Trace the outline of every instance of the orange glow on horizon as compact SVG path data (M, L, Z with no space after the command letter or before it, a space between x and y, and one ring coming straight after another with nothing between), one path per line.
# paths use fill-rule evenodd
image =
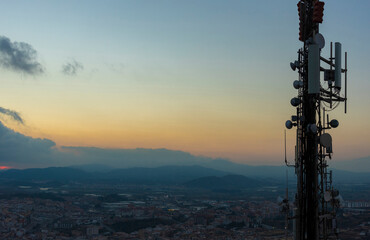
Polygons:
M0 166L0 170L6 170L11 168L12 167L6 166Z

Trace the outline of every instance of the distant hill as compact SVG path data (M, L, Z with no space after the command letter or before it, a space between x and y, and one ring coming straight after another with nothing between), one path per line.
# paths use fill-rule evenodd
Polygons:
M93 172L91 173L98 172L107 172L111 171L116 168L102 164L85 164L83 165L77 165L67 166L70 168L82 170L86 172Z
M296 182L295 170L294 168L283 166L254 166L232 162L227 160L218 159L206 163L202 163L202 166L215 169L221 170L228 172L266 181L266 180L271 181L277 180L285 183L286 176L286 172L288 172L288 177L290 182ZM340 170L332 167L332 165L337 166L334 164L330 163L330 169L333 170L333 179L334 183L370 183L370 171L357 172L353 172L349 170ZM352 164L360 164L361 162L368 161L365 159L361 159L359 160L354 160ZM368 169L366 163L363 169L366 170Z
M93 178L92 175L84 171L76 169L65 167L51 167L49 168L33 168L21 170L15 169L10 169L6 171L0 172L0 179L12 180L23 181L62 181L60 182L70 181L85 180Z
M136 168L120 169L103 172L87 172L79 169L68 167L60 167L42 168L26 169L22 170L12 169L6 171L0 172L0 180L13 181L54 181L66 183L73 181L88 182L108 182L106 181L136 184L179 184L197 178L208 176L223 176L229 174L229 173L197 166L163 166L165 167L151 168Z
M105 175L106 177L119 179L122 181L140 183L149 183L147 182L156 183L182 183L197 178L209 176L224 176L230 173L226 172L199 166L162 166L164 167L150 168L137 168L119 169L111 171Z
M11 169L0 172L0 182L8 181L35 182L39 181L64 183L73 182L103 182L139 184L158 184L175 185L187 183L190 187L198 185L206 187L208 181L210 185L217 186L247 188L250 183L255 184L261 183L280 184L285 184L286 167L264 166L257 167L234 163L227 161L219 162L208 164L209 167L196 165L188 166L165 166L149 168L141 167L118 169L114 169L100 165L93 165L73 167L32 168L23 170ZM370 173L357 173L333 169L333 176L334 184L339 183L370 183ZM289 182L295 182L294 169L289 168ZM94 171L97 169L101 169L101 171ZM200 181L198 184L195 180Z
M265 178L282 179L282 180L286 178L286 166L263 166L265 165L258 166L254 166L245 164L237 163L228 160L220 159L215 160L206 162L199 163L199 165L209 168L218 169L216 170L221 170L235 174L243 175L245 176L259 178ZM292 175L294 173L294 169L289 169Z
M365 172L370 173L370 156L367 157L344 161L338 161L332 160L334 161L330 162L330 166L336 169L338 169L346 171L356 172L363 173Z
M243 189L250 189L262 186L262 182L257 180L253 179L240 175L226 175L228 176L218 177L213 176L209 177L204 177L193 180L186 183L184 185L191 188L195 188L212 189L212 190L219 189L226 189L230 190Z
M348 183L346 184L355 183L370 183L370 172L354 172L341 170L335 169L331 169L333 172L333 180L334 184L339 183Z
M259 178L285 179L286 175L285 166L255 166L238 163L223 159L214 159L202 157L197 157L181 151L172 151L164 149L152 149L154 150L144 149L131 150L133 151L125 150L117 150L117 155L125 156L126 152L130 152L132 160L126 160L126 157L121 161L122 167L111 167L114 165L94 164L87 164L71 166L69 167L82 170L89 172L108 172L117 169L134 169L158 168L172 166L173 168L178 167L183 167L187 166L189 167L196 166L215 170L225 172ZM100 149L86 148L87 152L94 151L98 154L103 154L105 150ZM168 160L160 160L164 162L160 163L155 159L162 157ZM149 160L150 152L153 152L152 161ZM290 172L294 173L294 169L290 169ZM142 161L136 161L139 157ZM145 167L146 162L151 162L146 166Z

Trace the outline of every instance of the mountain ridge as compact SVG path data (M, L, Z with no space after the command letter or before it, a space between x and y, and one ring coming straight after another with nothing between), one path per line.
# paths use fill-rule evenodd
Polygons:
M215 167L210 164L206 167L201 165L187 165L185 166L171 165L156 167L144 167L122 168L116 169L108 166L100 165L94 166L103 170L95 172L91 165L87 165L87 170L85 170L83 165L64 167L34 168L22 169L9 169L0 172L0 180L14 180L31 181L35 180L42 181L57 181L61 182L72 181L110 181L115 180L124 183L157 184L181 184L198 178L207 177L222 177L228 175L241 175L256 180L270 183L276 181L280 183L285 182L287 171L290 182L295 182L294 168L289 168L286 172L286 167L280 166L252 166L233 163L228 167L224 165L228 162L223 162L222 168L219 164ZM333 169L333 175L334 183L370 183L370 173L360 173Z

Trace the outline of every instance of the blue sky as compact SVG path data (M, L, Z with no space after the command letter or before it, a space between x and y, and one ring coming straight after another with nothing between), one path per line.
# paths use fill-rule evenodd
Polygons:
M22 126L8 122L8 126L26 135L50 139L60 146L94 146L112 148L166 148L186 151L199 155L229 158L238 162L279 164L282 158L282 136L284 123L294 111L288 102L296 93L291 84L298 76L289 69L289 62L296 58L296 51L302 45L298 40L298 18L296 1L210 1L12 1L0 3L1 34L13 41L29 43L37 52L39 61L45 68L44 74L33 76L7 70L0 71L2 90L0 105L20 112L27 125ZM341 122L340 127L333 131L335 158L344 160L370 156L369 96L370 33L368 29L370 1L336 1L326 1L324 19L321 30L327 41L341 41L344 50L349 50L349 114L344 116L342 107L331 115ZM76 74L67 75L62 72L63 66L75 61L83 66ZM289 146L294 144L294 132L288 132ZM322 55L329 54L326 46Z

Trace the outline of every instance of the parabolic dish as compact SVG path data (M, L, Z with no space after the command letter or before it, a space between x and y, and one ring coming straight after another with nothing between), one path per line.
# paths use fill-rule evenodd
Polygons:
M326 133L322 134L320 137L320 141L321 145L323 145L325 147L331 147L332 143L332 138L330 134Z
M315 42L319 47L321 49L325 47L325 40L322 34L318 33L315 35L314 42L315 40Z

